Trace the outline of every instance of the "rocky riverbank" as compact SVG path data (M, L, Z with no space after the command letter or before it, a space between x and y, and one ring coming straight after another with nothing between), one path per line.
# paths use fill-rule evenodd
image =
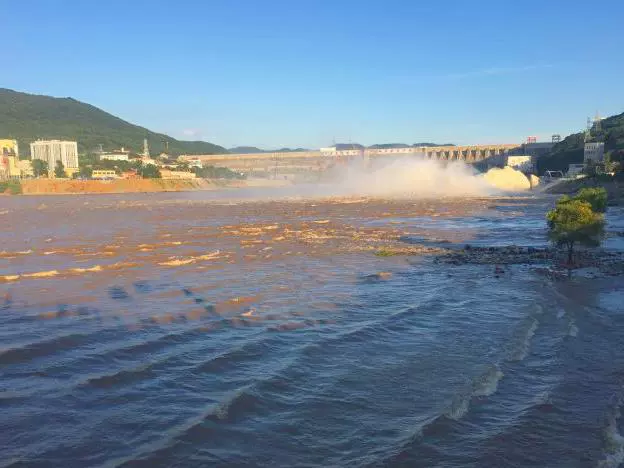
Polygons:
M582 270L584 276L593 277L619 276L624 274L624 252L616 252L603 249L585 249L574 252L574 265L566 265L567 254L561 250L553 248L540 248L515 246L493 247L481 247L466 245L462 250L449 252L436 257L435 262L456 265L477 264L486 265L495 265L495 274L504 274L508 265L536 265L535 272L557 279L562 275L567 276L568 270Z

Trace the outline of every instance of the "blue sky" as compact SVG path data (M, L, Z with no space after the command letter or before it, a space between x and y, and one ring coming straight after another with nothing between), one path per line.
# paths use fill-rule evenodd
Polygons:
M604 0L598 5L587 1L451 0L440 2L409 0L105 0L1 0L3 69L0 86L27 92L72 97L93 104L134 123L184 139L202 139L226 146L253 145L267 148L287 146L319 147L335 141L364 143L433 141L463 144L519 142L531 134L547 140L553 132L566 135L583 127L587 117L598 112L605 116L624 111L624 0Z

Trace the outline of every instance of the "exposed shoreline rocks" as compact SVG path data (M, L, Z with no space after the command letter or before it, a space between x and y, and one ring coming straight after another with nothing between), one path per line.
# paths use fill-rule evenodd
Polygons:
M559 249L549 247L541 248L516 246L486 247L466 245L462 250L449 252L435 258L435 262L453 265L465 265L469 264L482 265L496 265L495 274L499 274L504 271L503 266L514 265L535 265L534 272L556 279L562 276L568 276L568 271L592 270L586 277L597 277L618 276L624 274L624 252L609 251L604 249L585 249L574 251L574 265L567 265L567 253Z
M458 265L469 264L498 264L502 265L543 263L554 258L555 253L554 249L548 248L541 248L514 246L492 247L472 246L468 244L462 250L449 252L436 258L436 262Z

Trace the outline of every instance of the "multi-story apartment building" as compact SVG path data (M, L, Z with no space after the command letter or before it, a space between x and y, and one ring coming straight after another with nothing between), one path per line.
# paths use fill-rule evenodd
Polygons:
M57 161L61 161L67 172L69 174L78 170L78 154L77 143L72 141L48 140L49 141L40 140L30 143L31 151L31 160L39 159L47 162L49 173L53 176Z

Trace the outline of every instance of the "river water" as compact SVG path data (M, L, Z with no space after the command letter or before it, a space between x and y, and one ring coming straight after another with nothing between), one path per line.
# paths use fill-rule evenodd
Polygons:
M488 265L441 265L430 255L375 256L380 250L418 244L453 248L466 243L488 245L544 245L544 213L553 200L533 197L491 199L416 201L356 199L255 201L238 191L236 200L229 194L149 194L114 196L5 197L0 203L0 466L234 466L577 467L618 466L624 459L621 413L624 394L624 282L617 278L550 283L526 266L515 266L497 277ZM611 209L610 229L623 230L623 212ZM621 250L620 239L611 238L606 247Z

